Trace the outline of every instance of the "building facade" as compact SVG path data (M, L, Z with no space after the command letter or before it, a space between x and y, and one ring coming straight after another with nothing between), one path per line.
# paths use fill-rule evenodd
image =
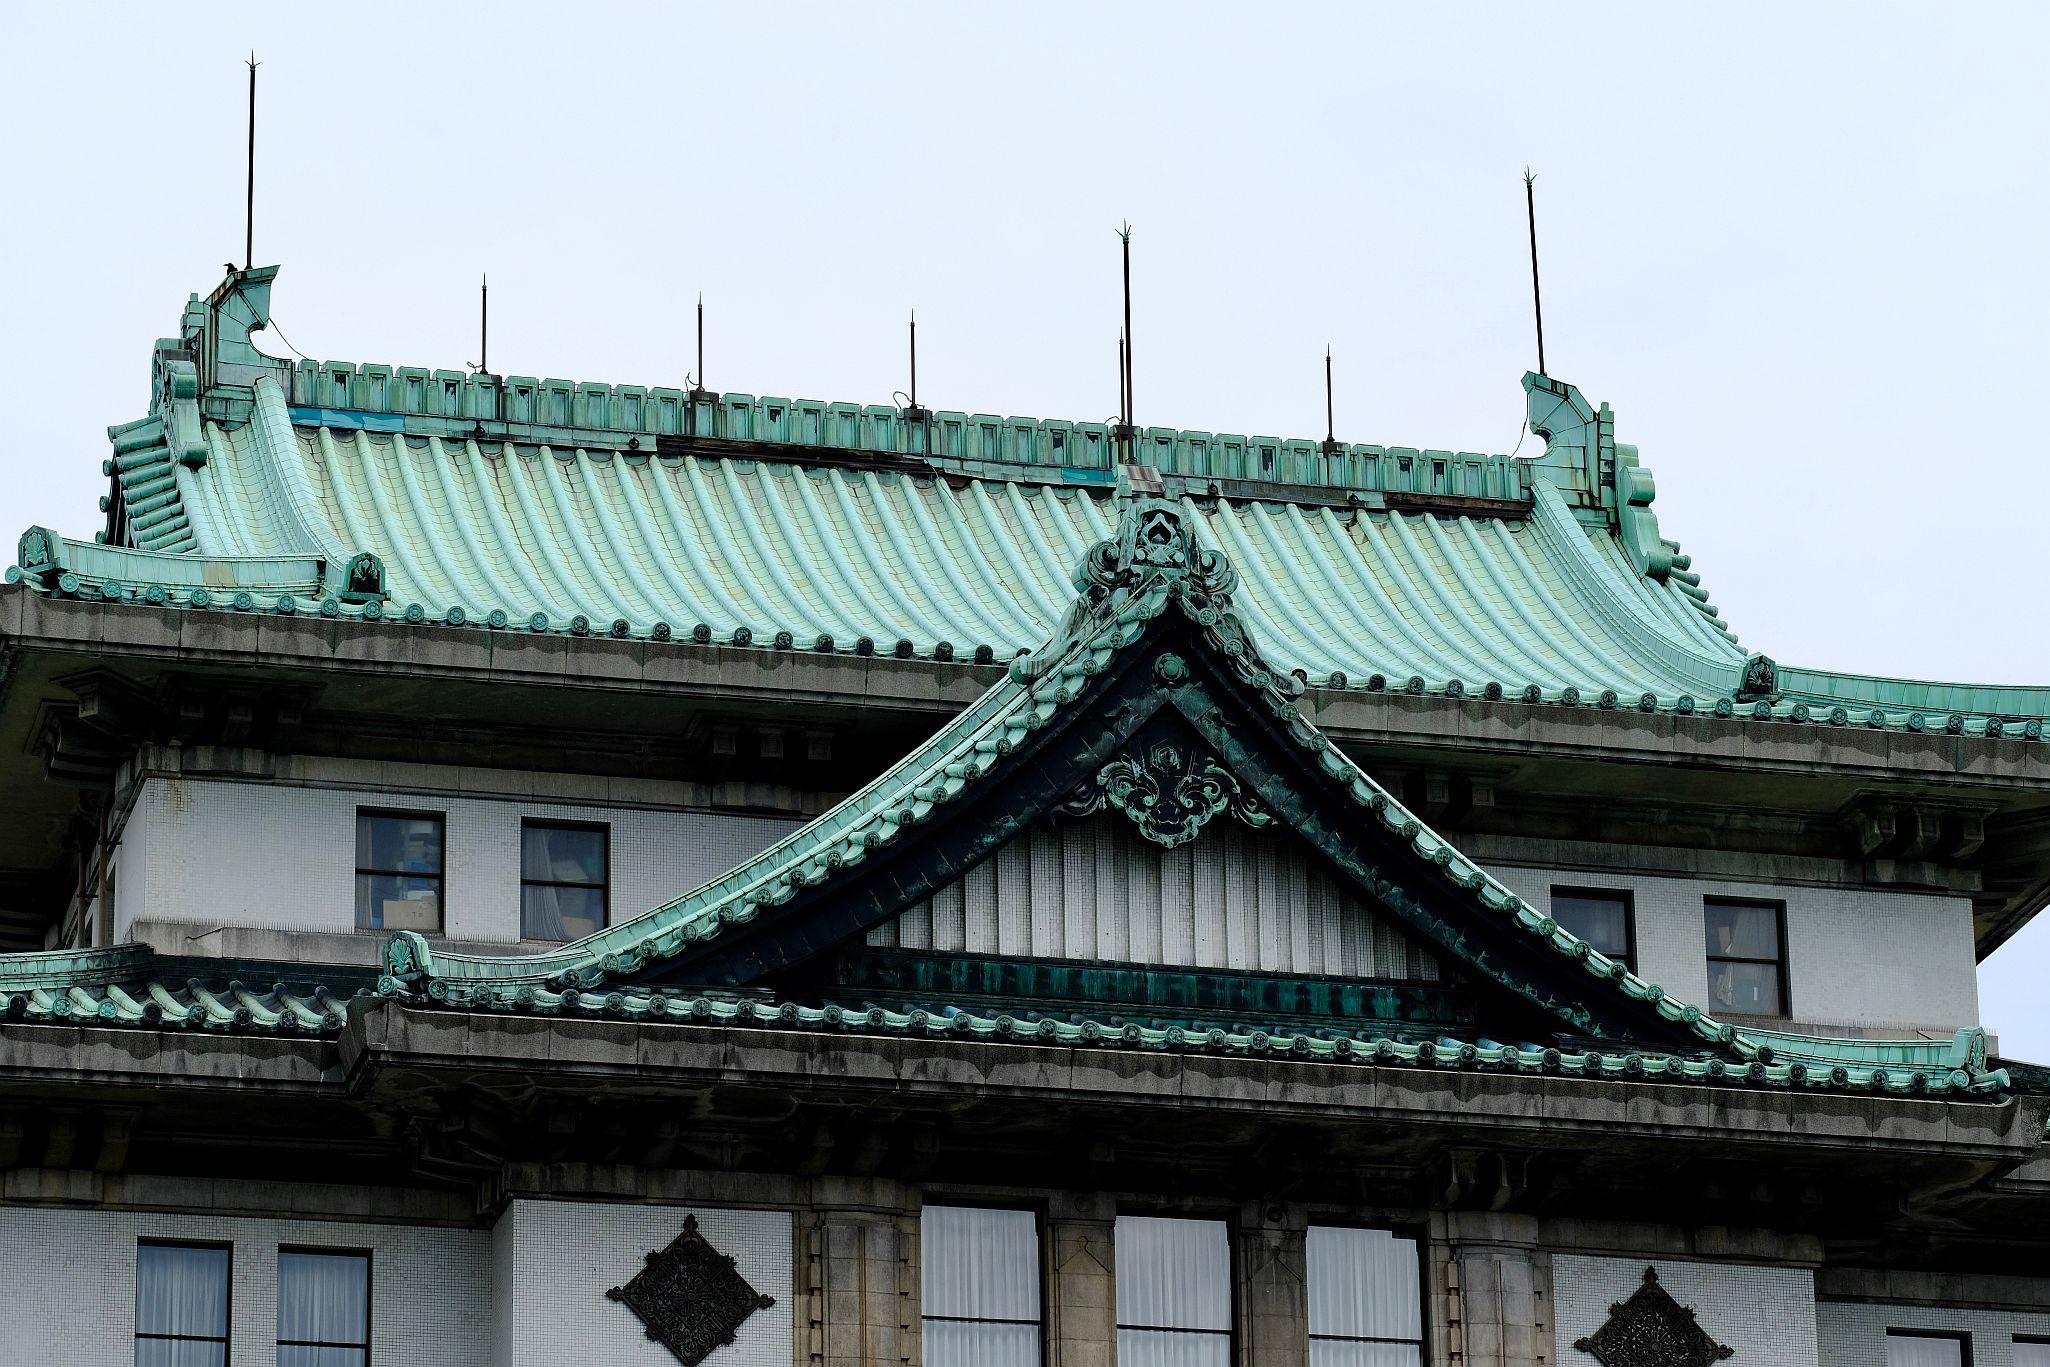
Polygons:
M1533 460L274 358L257 349L276 268L233 272L154 349L149 414L112 429L104 528L91 542L28 529L0 603L0 1200L0 1348L96 1364L649 1363L1099 1367L1705 1367L1705 1363L2029 1367L2050 1363L2050 1071L2001 1056L1979 1021L1975 968L2050 896L2050 689L1922 683L1792 667L1741 645L1654 516L1652 477L1573 386L1526 375Z

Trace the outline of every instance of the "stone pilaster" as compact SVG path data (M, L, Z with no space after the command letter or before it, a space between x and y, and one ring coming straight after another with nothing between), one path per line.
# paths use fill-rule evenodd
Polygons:
M904 1204L896 1183L823 1178L816 1183L816 1209L806 1217L804 1232L810 1310L806 1361L819 1367L901 1367L919 1362L917 1218Z
M1306 1211L1300 1206L1255 1202L1244 1208L1238 1233L1237 1259L1244 1299L1241 1320L1244 1344L1241 1360L1262 1367L1308 1367L1308 1352Z
M1047 1254L1049 1261L1047 1322L1047 1367L1113 1367L1115 1360L1116 1317L1114 1237L1115 1206L1109 1197L1092 1193L1062 1194L1055 1197L1046 1226Z
M1434 1219L1430 1255L1432 1286L1434 1361L1440 1367L1553 1367L1554 1357L1549 1257L1538 1247L1538 1223L1533 1217L1489 1213L1449 1212Z

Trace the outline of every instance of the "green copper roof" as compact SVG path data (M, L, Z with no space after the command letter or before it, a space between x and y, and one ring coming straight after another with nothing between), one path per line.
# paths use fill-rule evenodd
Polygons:
M1510 925L1606 990L1645 1006L1685 1034L1750 1060L1758 1051L1742 1034L1638 977L1535 910L1419 821L1324 736L1295 706L1301 684L1269 664L1235 608L1236 573L1226 555L1200 547L1181 508L1164 500L1130 500L1113 532L1087 552L1075 574L1077 598L1062 629L1034 655L1014 660L1005 677L939 732L859 792L724 876L659 907L546 954L499 957L436 953L419 934L396 932L387 941L386 993L458 1005L510 1008L534 1002L537 989L591 988L627 977L790 901L799 893L846 877L977 786L990 784L1029 748L1031 734L1080 702L1117 654L1134 646L1164 614L1177 613L1275 722L1356 805L1356 821L1377 823L1406 844L1471 913ZM1190 665L1169 653L1155 665L1162 686L1170 689Z
M1110 436L1096 425L336 363L283 364L254 349L276 268L232 274L156 352L155 400L148 418L112 430L107 546L96 548L32 528L7 579L87 599L782 648L996 661L1038 646L1064 610L1066 568L1109 528ZM1560 381L1525 376L1530 425L1546 444L1535 460L1147 428L1137 443L1143 485L1158 480L1207 545L1229 552L1246 578L1240 608L1275 662L1319 685L1980 735L2040 736L2050 689L1931 684L1780 667L1740 649L1651 511L1655 489L1634 448L1614 440L1614 416Z
M1964 1031L1953 1041L1844 1041L1751 1032L1714 1020L1598 952L1517 897L1414 817L1322 736L1295 707L1296 684L1267 664L1234 611L1235 576L1225 556L1201 552L1171 504L1134 500L1113 535L1091 549L1075 577L1083 594L1060 633L934 737L858 794L719 879L669 903L547 954L503 958L436 953L418 933L390 935L381 993L465 1009L899 1032L1150 1048L1218 1050L1366 1062L1900 1092L2004 1090L2006 1077L1987 1070L1983 1031ZM1607 991L1647 1006L1705 1048L1697 1054L1444 1041L1439 1044L1325 1032L1202 1030L1050 1017L1031 1019L947 1007L930 1011L767 1005L633 983L632 976L815 888L842 880L978 786L995 782L1030 753L1031 735L1083 701L1094 679L1167 613L1179 613L1317 765L1351 794L1362 822L1376 822L1408 843L1476 915L1503 920ZM1190 669L1178 656L1162 654L1153 671L1168 689Z

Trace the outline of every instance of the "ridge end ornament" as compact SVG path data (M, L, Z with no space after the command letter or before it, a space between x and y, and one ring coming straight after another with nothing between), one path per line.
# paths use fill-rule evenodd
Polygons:
M686 1215L682 1232L664 1248L644 1254L644 1267L623 1286L609 1289L606 1297L623 1303L642 1321L647 1338L661 1343L686 1367L697 1367L718 1348L734 1342L739 1328L757 1311L774 1305L774 1298L756 1291L735 1266L735 1259L712 1246L699 1231L695 1215Z
M1655 1267L1647 1266L1640 1287L1628 1299L1611 1305L1608 1319L1591 1335L1575 1341L1574 1348L1593 1357L1605 1367L1703 1367L1734 1356L1735 1350L1718 1342L1698 1325L1694 1308L1680 1305L1660 1284Z

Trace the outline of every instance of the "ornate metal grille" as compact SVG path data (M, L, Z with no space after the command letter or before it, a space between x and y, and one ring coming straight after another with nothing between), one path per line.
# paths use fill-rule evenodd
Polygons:
M1719 1344L1697 1324L1693 1308L1680 1306L1659 1283L1655 1268L1647 1267L1642 1285L1626 1301L1612 1305L1609 1317L1593 1335L1577 1340L1574 1347L1595 1357L1605 1367L1703 1367L1734 1355L1734 1349Z
M645 1255L645 1267L623 1286L608 1290L607 1296L626 1305L643 1322L647 1337L665 1345L686 1367L695 1367L717 1348L733 1342L739 1329L756 1311L774 1305L774 1298L757 1292L736 1269L733 1257L718 1252L700 1233L694 1216L686 1216L683 1231L665 1248Z

